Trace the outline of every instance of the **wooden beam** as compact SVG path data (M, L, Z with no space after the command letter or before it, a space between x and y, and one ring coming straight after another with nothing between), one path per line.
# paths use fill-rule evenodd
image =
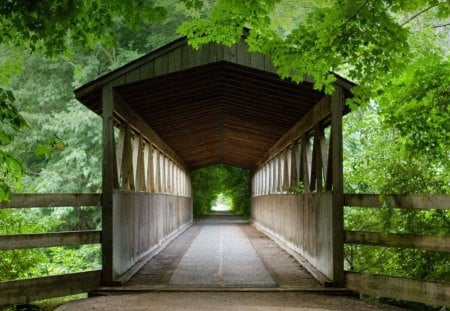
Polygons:
M423 281L394 277L353 272L345 272L345 286L350 289L358 292L375 296L418 302L430 305L450 307L450 283L446 283Z
M29 248L36 248L58 246L74 246L79 245L101 243L101 231L96 231L83 231L65 232L43 233L30 234L10 235L0 235L0 250L22 249Z
M372 232L345 231L345 243L354 244L370 245L388 247L393 247L412 248L430 251L450 252L450 237L443 237L419 235L407 234L396 234Z
M44 299L70 295L92 291L100 286L100 271L90 271L88 272L84 272L61 275L43 277L12 281L0 282L0 305L21 304L27 304L33 301Z
M44 194L13 194L10 202L0 202L0 208L22 208L45 207L69 207L92 206L101 206L101 194L97 193L48 193Z
M157 148L172 160L182 167L187 171L189 171L188 167L184 162L164 141L133 109L127 104L117 92L114 92L114 99L117 103L114 107L114 113L121 119L129 124L133 129L141 134L147 140L157 146Z
M289 161L288 152L289 148L286 148L283 152L282 154L284 159L283 164L284 165L283 170L283 192L287 192L290 186L289 181L290 183L289 176L289 166L288 159Z
M111 84L105 84L102 90L103 133L102 144L102 285L109 285L113 284L113 200L114 176L112 167L116 165L114 154L116 151L114 141L114 118L113 114L114 108L114 101L113 90Z
M333 272L333 281L336 286L344 286L344 226L343 207L344 203L343 188L343 145L342 122L344 103L344 96L342 88L336 88L332 95L331 104L331 118L332 158L332 216L332 232Z
M135 179L136 181L136 191L146 191L147 187L145 181L145 176L144 153L144 141L141 135L139 135L138 142L137 154L136 171Z
M129 190L134 191L135 187L134 178L133 165L132 142L132 138L130 130L128 123L124 124L124 131L125 131L123 148L122 155L122 166L120 170L121 172L121 180L120 184L122 190Z
M450 209L450 195L416 195L412 194L404 195L392 195L370 194L344 194L344 202L345 206L358 207L368 207L379 208L383 207L398 208L433 209Z
M294 141L300 138L304 134L312 130L315 124L330 117L331 111L330 105L331 101L331 96L326 95L303 117L274 144L269 150L257 163L255 167L255 171L261 167L267 162L273 158L283 150Z
M153 146L150 142L148 145L148 157L147 176L147 185L149 192L155 192L155 182L154 184L155 177L154 173L155 174L153 158Z

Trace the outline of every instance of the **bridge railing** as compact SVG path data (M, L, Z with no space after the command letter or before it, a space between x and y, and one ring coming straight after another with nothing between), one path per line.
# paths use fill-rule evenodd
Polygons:
M100 286L100 270L90 271L32 278L0 282L0 305L15 304L22 304L41 299L70 295L90 291ZM37 233L6 235L0 235L0 251L35 248L39 248L59 246L78 246L88 244L96 244L101 242L101 231L97 230L82 230L78 231ZM74 194L66 193L64 194L14 194L10 202L0 202L0 209L9 208L14 209L63 207L101 206L101 194Z
M346 271L345 276L345 284L347 288L362 293L376 296L411 301L440 306L450 306L450 283L434 282L366 273ZM374 232L350 231L346 230L344 239L346 244L353 244L399 248L409 248L427 251L450 252L450 236L434 236L409 234ZM390 208L409 209L441 209L446 210L450 209L450 196L446 195L383 195L381 200L379 194L345 194L343 204L347 207L356 207L379 208L386 206Z

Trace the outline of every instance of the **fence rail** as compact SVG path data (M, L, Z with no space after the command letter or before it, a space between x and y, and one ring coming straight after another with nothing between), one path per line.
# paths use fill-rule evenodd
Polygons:
M379 208L384 207L399 208L432 209L450 209L450 195L391 195L369 194L344 194L344 205L351 207L362 207Z
M86 292L92 291L100 286L100 270L92 271L42 277L19 280L0 282L0 305L17 304L25 304L36 300L63 296Z
M377 296L411 301L440 306L450 306L450 283L434 282L389 276L347 271L345 275L345 283L346 287L358 292ZM444 237L408 234L353 231L346 230L344 239L345 243L389 247L411 248L429 251L450 252L450 237ZM344 194L344 205L348 207L358 207L379 208L383 207L407 209L450 209L450 195L390 195L368 194Z
M41 233L10 235L0 235L0 250L22 249L29 248L37 248L59 246L75 246L79 245L101 243L101 231L93 230L91 231L83 231L63 232Z
M385 233L369 232L345 231L345 243L389 247L413 248L422 250L431 251L450 252L450 237L443 237L419 235L407 234L395 234Z
M21 280L17 280L0 282L0 305L28 303L32 301L36 300L80 293L94 290L100 286L100 270L91 271L33 278ZM79 231L21 234L7 235L0 235L0 251L6 250L60 246L75 246L87 244L101 243L101 231L95 230L89 230L87 231ZM101 206L101 194L59 193L51 194L14 194L10 202L0 202L0 209L10 208L12 209L29 208L45 208L93 206Z
M354 272L346 272L345 275L346 287L352 290L363 293L376 296L405 300L439 306L445 306L450 307L450 284L448 283L433 282L386 276Z
M101 206L101 194L97 193L47 193L43 194L14 194L10 202L0 202L0 208L21 208L44 207L69 207L92 206Z

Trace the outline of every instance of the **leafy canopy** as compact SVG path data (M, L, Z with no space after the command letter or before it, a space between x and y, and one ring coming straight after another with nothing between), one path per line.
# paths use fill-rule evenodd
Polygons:
M241 1L233 0L218 0L208 17L200 18L185 22L179 29L180 33L187 36L194 47L198 47L209 42L214 42L230 45L240 40L245 27L249 30L245 40L250 51L257 52L270 56L281 77L288 77L297 82L302 82L306 74L315 80L315 88L331 93L333 89L332 83L337 79L330 71L342 73L360 85L352 90L356 96L354 100L358 102L367 102L371 95L381 92L387 76L397 76L407 64L410 53L408 39L411 32L409 25L412 20L423 13L430 12L437 18L449 17L449 6L446 0L384 0L380 1L360 0L324 0L320 1L266 0L262 1L248 0ZM279 16L285 15L288 27L283 27ZM192 5L198 5L199 1L187 1ZM289 9L297 14L286 14Z
M48 0L33 1L23 0L12 0L0 2L0 33L1 43L6 43L35 50L43 50L49 55L58 55L63 53L72 45L83 47L93 47L99 42L114 42L114 24L121 20L127 27L136 28L145 20L163 19L167 13L164 7L156 4L155 1L139 0L122 1L118 0L91 0L87 1L71 0L62 0L58 1Z

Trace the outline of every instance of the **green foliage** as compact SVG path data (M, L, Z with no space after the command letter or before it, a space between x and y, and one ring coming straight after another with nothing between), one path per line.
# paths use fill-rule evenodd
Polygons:
M307 76L313 77L315 88L331 94L335 77L330 71L341 72L360 84L352 90L355 95L353 102L367 103L370 97L382 91L386 78L398 76L408 63L410 56L409 38L411 34L409 27L411 21L426 13L436 18L446 18L449 13L447 1L394 1L390 0L380 1L354 0L334 1L306 1L299 4L290 0L244 1L232 1L218 0L208 17L200 18L185 22L179 29L180 33L187 36L191 45L197 48L209 42L214 42L230 45L240 40L244 29L249 29L245 40L250 51L257 52L270 56L281 77L300 82ZM297 9L292 11L294 4Z
M250 217L250 172L247 170L227 165L216 165L204 168L193 171L191 176L193 191L193 197L194 217L199 218L206 214L210 213L212 207L219 195L230 198L231 209L237 214L246 217Z
M304 193L308 191L306 190L303 182L301 181L300 181L295 185L290 187L292 188L288 189L288 192L293 194L295 195L299 195Z
M26 123L13 104L15 100L12 91L0 88L0 119L2 122L0 125L0 201L9 200L11 193L11 188L20 189L20 178L22 175L23 170L21 161L12 153L6 147L12 143L16 132L20 129L25 127Z
M16 139L10 140L6 150L2 144L0 151L6 151L20 162L21 170L17 182L23 177L23 190L15 186L14 191L39 192L99 192L101 188L101 119L74 99L73 88L89 81L101 74L119 66L175 38L175 30L184 16L182 11L170 7L168 18L163 26L160 21L131 19L138 27L131 31L126 19L114 18L114 23L105 32L105 36L113 35L116 46L101 36L89 43L90 50L79 41L68 40L69 34L61 46L53 48L54 41L23 42L22 48L33 46L36 50L31 54L20 49L0 44L0 82L6 87L2 89L2 106L0 112L0 129ZM0 251L0 281L96 269L100 268L100 249L98 245L87 245L79 247L55 247L43 249ZM96 207L60 207L18 210L12 209L0 209L0 234L10 234L102 229L100 209ZM5 122L14 118L27 121L19 128L11 127ZM12 116L4 117L8 110L3 109L3 102L11 103ZM59 48L73 51L58 57ZM14 92L15 100L12 106L12 93L3 91L7 88ZM125 9L129 8L129 2L117 3ZM133 15L144 13L134 9ZM46 22L49 26L53 22L47 18ZM91 24L95 25L95 19L90 19ZM99 23L97 31L103 31ZM8 178L12 177L8 166ZM16 42L7 42L21 44L18 38ZM91 34L87 33L87 39L91 38ZM7 165L3 160L0 165ZM6 30L0 26L1 31Z
M435 53L427 55L422 55L408 66L406 70L397 78L392 80L380 98L381 116L386 127L395 128L398 132L398 143L404 145L406 149L431 157L448 161L450 157L450 150L447 145L450 140L450 107L449 103L450 93L450 60L446 57Z
M145 1L135 0L129 1L111 0L107 1L97 0L82 1L66 0L56 2L51 0L31 1L12 0L0 2L0 33L1 43L6 43L35 50L42 50L48 55L58 55L67 51L68 47L75 45L82 47L93 47L99 42L106 42L113 45L115 34L113 30L116 23L120 22L130 28L135 28L139 26L142 20L149 20L162 19L166 14L166 9L152 1Z

